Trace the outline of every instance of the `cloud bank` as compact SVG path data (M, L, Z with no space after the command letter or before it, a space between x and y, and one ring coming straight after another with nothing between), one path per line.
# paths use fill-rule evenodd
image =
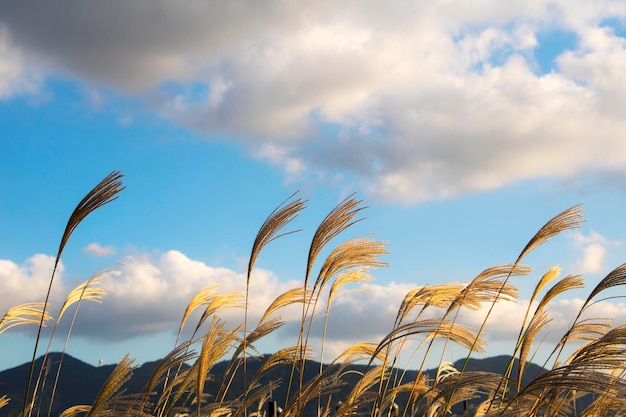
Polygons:
M86 302L81 305L72 335L105 346L109 343L130 343L144 336L170 333L173 344L183 312L194 295L205 287L213 286L221 294L232 292L242 296L246 280L244 274L223 267L213 267L201 261L191 259L180 251L170 250L163 253L143 253L125 256L118 271L106 274L99 286L107 291L102 304ZM378 342L391 330L402 299L416 285L391 283L387 285L372 283L343 293L332 305L325 343L326 359L333 359L349 346L362 342ZM21 265L8 260L0 260L0 279L3 283L3 291L0 295L0 312L4 313L10 306L43 299L54 260L52 256L34 255ZM528 307L528 300L523 298L517 302L500 302L491 314L484 336L488 343L509 344L513 347ZM282 282L270 271L260 269L255 271L251 280L249 314L251 326L255 325L272 301L279 295L302 284L298 282ZM583 299L564 296L555 300L549 305L548 313L552 321L540 339L549 346L553 346L569 327L583 303ZM276 334L265 340L274 350L295 344L299 330L301 308L296 306L278 313L286 323ZM626 304L618 302L598 302L590 313L595 317L611 317L615 319L614 325L625 324ZM51 313L55 316L67 294L79 282L68 282L61 265L53 288ZM485 305L478 311L462 310L458 320L462 323L477 330L486 316L489 306ZM243 309L229 308L220 311L217 316L226 321L228 327L233 328L243 323ZM310 345L319 353L321 344L323 318L320 313L314 322ZM189 320L183 337L188 337L199 319L197 315ZM440 311L432 311L423 317L441 317ZM10 331L33 331L33 327L23 326ZM598 240L597 234L583 240ZM63 323L67 324L71 318L66 314ZM322 303L319 311L326 309Z
M183 9L173 2L139 0L130 4L120 1L53 4L40 0L1 3L0 8L0 100L31 93L42 79L61 77L75 80L91 89L112 89L125 96L137 98L151 111L210 138L225 137L244 143L253 155L283 168L288 178L343 178L381 200L411 203L493 189L517 182L550 177L568 181L589 174L599 182L612 182L624 176L626 124L621 111L625 104L626 41L623 35L626 6L621 0L585 1L487 1L482 3L425 1L380 3L373 1L320 1L304 5L280 0L259 3L244 1L189 1ZM572 38L571 44L556 41L561 34Z

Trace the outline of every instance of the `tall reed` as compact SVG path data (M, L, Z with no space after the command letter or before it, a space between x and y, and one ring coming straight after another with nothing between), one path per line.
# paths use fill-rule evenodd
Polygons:
M459 413L478 416L575 416L626 415L626 326L612 326L608 318L588 316L591 306L621 296L614 291L626 284L626 264L617 267L593 288L560 340L550 349L537 340L551 325L550 308L556 298L585 285L582 277L574 274L560 278L561 269L555 266L540 276L531 294L505 367L499 372L470 370L474 354L490 352L484 334L497 305L517 302L520 296L514 278L531 279L533 269L521 263L526 255L559 234L580 226L583 218L580 206L574 206L551 219L533 236L512 263L489 267L467 282L419 286L409 290L400 303L388 333L376 340L359 342L330 360L326 358L328 350L328 327L332 324L333 304L345 293L371 281L375 269L388 266L381 258L387 253L386 244L369 235L337 239L362 219L363 203L351 195L331 210L313 234L303 272L302 284L277 295L255 326L250 325L251 283L257 259L271 242L300 230L285 231L305 208L306 201L293 194L270 213L258 231L252 245L242 292L222 292L211 282L192 297L181 318L173 350L155 367L142 392L126 393L124 389L136 366L128 355L117 365L91 405L77 404L63 411L61 416L158 416L267 417L268 404L274 404L273 392L285 384L280 417L301 417L309 413L322 417L367 416L376 417L423 416L434 417ZM63 234L44 301L27 303L11 308L0 321L0 333L21 325L37 325L38 329L21 416L42 412L44 388L48 365L44 359L33 389L32 382L42 326L51 320L49 298L58 262L72 232L91 212L117 198L122 189L121 173L115 171L88 193L73 212ZM100 301L104 293L99 287L100 274L72 290L58 314L44 358L48 355L52 338L64 313L75 304L66 344L81 301ZM300 311L294 343L262 356L255 346L284 327L287 310L295 306ZM528 376L529 363L540 350L550 352L542 373ZM243 322L230 327L220 317L224 309L243 308ZM314 355L312 337L320 338L319 365L311 375L305 371ZM464 352L459 368L445 360L452 346ZM462 317L485 311L476 329L462 323ZM47 411L50 417L60 373L58 366ZM285 382L272 376L281 366L289 370ZM219 376L211 371L219 362L225 362L225 369ZM314 320L322 320L321 334L315 334ZM10 398L0 395L0 408L6 407ZM426 365L434 360L436 369L427 372ZM190 337L183 340L183 330L190 326ZM261 361L250 374L252 360Z

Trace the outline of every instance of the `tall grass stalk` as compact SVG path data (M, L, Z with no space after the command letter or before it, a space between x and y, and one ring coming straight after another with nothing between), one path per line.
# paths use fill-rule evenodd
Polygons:
M63 235L61 239L55 260L44 303L43 310L36 337L26 390L25 390L22 414L26 416L29 402L30 391L36 358L40 339L45 317L54 279L62 253L71 235L78 225L92 212L118 198L118 194L126 187L122 187L121 179L123 176L120 172L116 171L108 175L83 198L75 208L68 221Z
M583 217L580 206L571 207L546 223L525 246L514 263L487 268L469 281L416 287L408 291L400 303L390 331L378 340L358 342L328 361L328 334L336 301L344 293L373 279L371 270L388 265L380 259L387 253L386 244L369 235L333 241L360 220L363 203L352 195L339 203L319 224L308 247L303 283L276 296L254 327L248 323L254 295L251 288L256 261L270 242L299 230L283 232L299 216L306 202L294 194L279 205L263 222L252 244L243 292L221 292L210 283L192 297L181 318L173 350L157 364L140 393L126 393L124 389L136 366L128 355L115 368L91 405L77 404L61 412L61 417L98 416L168 417L183 414L217 417L269 417L265 410L275 390L286 382L281 417L304 417L311 409L319 417L395 417L402 409L402 416L443 417L465 407L464 413L479 416L623 416L626 405L626 325L613 327L607 317L587 317L592 305L621 296L605 292L626 285L626 263L616 268L595 286L544 363L545 373L528 377L527 364L539 352L538 339L551 325L550 307L556 298L583 286L583 277L574 274L559 278L560 268L554 266L540 277L521 316L512 351L501 372L475 371L468 367L472 356L488 348L483 334L499 303L518 301L519 294L513 278L531 275L531 268L520 263L528 253L560 233L580 226ZM114 172L87 194L74 211L63 234L44 302L22 304L10 309L0 321L0 333L17 326L32 324L39 326L21 416L42 412L48 370L48 353L62 316L74 305L73 316L65 339L64 354L82 301L100 301L99 275L73 289L59 311L35 385L31 387L42 326L51 320L49 301L52 285L63 250L74 229L89 213L115 199L121 190L121 174ZM255 344L281 330L292 308L298 309L294 344L262 357ZM305 368L314 356L312 339L320 337L319 367L311 378L305 379ZM242 324L229 325L219 317L224 309L244 308ZM58 365L48 405L48 416L52 415L62 364ZM464 352L458 369L445 359L453 345ZM463 316L483 312L477 330L464 324ZM285 367L285 381L266 378L281 367ZM223 360L226 370L217 376L212 369ZM254 374L250 374L252 360L262 360ZM432 374L424 368L434 359L436 366ZM9 398L0 395L0 408L7 406ZM588 407L579 411L581 401L591 398ZM321 335L312 324L322 319ZM419 364L416 371L409 370L414 359ZM195 324L189 324L191 317L199 317ZM214 382L216 389L209 391L209 382ZM353 367L357 363L366 363L366 367ZM402 370L401 361L409 358Z

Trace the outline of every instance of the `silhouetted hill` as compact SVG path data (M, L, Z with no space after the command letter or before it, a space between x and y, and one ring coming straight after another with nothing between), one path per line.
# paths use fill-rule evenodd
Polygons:
M107 365L96 368L65 353L51 415L56 416L65 409L75 405L92 405L103 385L116 365ZM30 362L16 367L0 372L0 398L4 395L12 399L8 405L0 409L0 417L17 415L22 407L30 366ZM53 385L62 355L58 353L52 353L47 357L51 366L47 367L46 383L39 397L42 401L38 406L43 415L47 415ZM283 382L273 393L273 399L283 404L287 395L287 382L290 376L291 365L283 365L275 368L261 380L262 385L279 380ZM146 362L135 370L131 379L124 387L127 393L141 392L159 362ZM478 370L503 374L508 364L510 356L498 356L485 359L473 359L468 362L467 370ZM207 381L205 392L215 393L226 370L227 362L220 362L211 369L211 374L217 377ZM352 374L345 379L346 385L342 390L333 395L333 403L346 396L358 379L358 375ZM228 398L234 398L242 392L244 386L241 369L233 380ZM319 372L319 362L306 361L304 380L308 380ZM524 383L543 372L542 368L533 364L528 364L525 373ZM264 361L262 357L248 362L248 373L253 376ZM405 381L414 380L417 371L407 371ZM36 360L34 379L41 368L42 357ZM364 365L353 365L352 369L360 371L366 370ZM454 364L458 370L462 367L464 361L460 360ZM436 370L431 370L426 373L432 378L436 375ZM309 414L314 415L312 407ZM403 401L401 396L398 401Z

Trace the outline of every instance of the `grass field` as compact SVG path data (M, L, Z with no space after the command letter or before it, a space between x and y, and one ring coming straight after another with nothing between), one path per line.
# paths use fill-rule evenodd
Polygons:
M626 263L616 268L592 289L569 329L554 346L540 348L550 352L543 366L547 371L532 379L525 378L525 365L539 347L535 337L550 324L547 306L560 294L583 287L582 276L561 276L558 266L544 272L534 290L506 370L498 373L465 369L472 355L490 351L482 335L497 302L518 300L519 295L510 278L531 273L531 268L522 263L527 254L563 231L579 227L584 215L577 205L553 217L529 240L514 263L490 267L468 282L418 287L408 292L399 306L394 324L385 337L375 343L365 342L354 345L335 358L324 359L329 366L321 367L314 377L305 379L305 360L311 357L312 320L324 320L323 335L315 335L324 340L332 304L347 285L370 281L372 270L387 266L380 258L387 252L385 243L368 236L340 240L343 232L361 219L362 202L351 195L328 214L312 236L302 285L276 297L258 323L248 321L249 284L256 261L268 243L292 232L288 225L305 208L305 202L295 194L278 206L261 226L252 245L245 293L219 293L212 285L197 293L190 301L181 320L175 349L158 365L143 391L129 393L121 389L134 370L133 360L125 357L117 366L92 405L79 404L64 411L61 416L171 416L180 415L244 417L266 415L273 409L267 405L274 385L258 382L278 366L289 365L288 380L274 381L290 387L280 413L283 417L300 416L313 404L318 416L445 416L453 412L479 416L616 416L626 414L626 388L624 377L626 361L626 326L613 327L609 318L589 317L586 313L593 304L615 295L606 291L626 284ZM1 318L0 333L19 325L35 325L39 329L21 416L49 415L50 406L42 410L41 384L55 384L60 376L35 367L35 359L40 349L42 325L51 326L53 339L62 316L76 315L81 302L100 301L105 294L99 286L102 276L96 275L72 291L54 319L50 314L49 297L54 281L53 271L45 300L14 306ZM113 172L84 197L71 215L57 251L55 270L73 230L91 213L117 198L123 189L121 172ZM268 356L254 374L248 374L248 360L256 353L253 345L285 324L281 315L286 307L296 305L301 313L299 334L294 343ZM476 310L487 305L487 312L479 328L469 328L458 321L464 310ZM219 311L238 306L245 310L244 321L236 328L226 328ZM452 345L464 349L466 360L457 368L440 359ZM407 351L419 364L410 378L398 368L400 355ZM425 373L426 360L433 358L440 364L435 378ZM348 377L352 380L349 396L332 398ZM221 375L211 375L212 366L225 359L229 365ZM205 390L208 378L219 378L218 390L209 394ZM353 363L367 363L354 383L354 371L347 371ZM237 373L243 372L243 387L232 384ZM192 337L182 340L183 329L193 327ZM575 409L580 398L588 398L583 409ZM189 323L193 313L200 313L198 322ZM11 399L0 396L0 408ZM44 403L52 405L55 391Z

